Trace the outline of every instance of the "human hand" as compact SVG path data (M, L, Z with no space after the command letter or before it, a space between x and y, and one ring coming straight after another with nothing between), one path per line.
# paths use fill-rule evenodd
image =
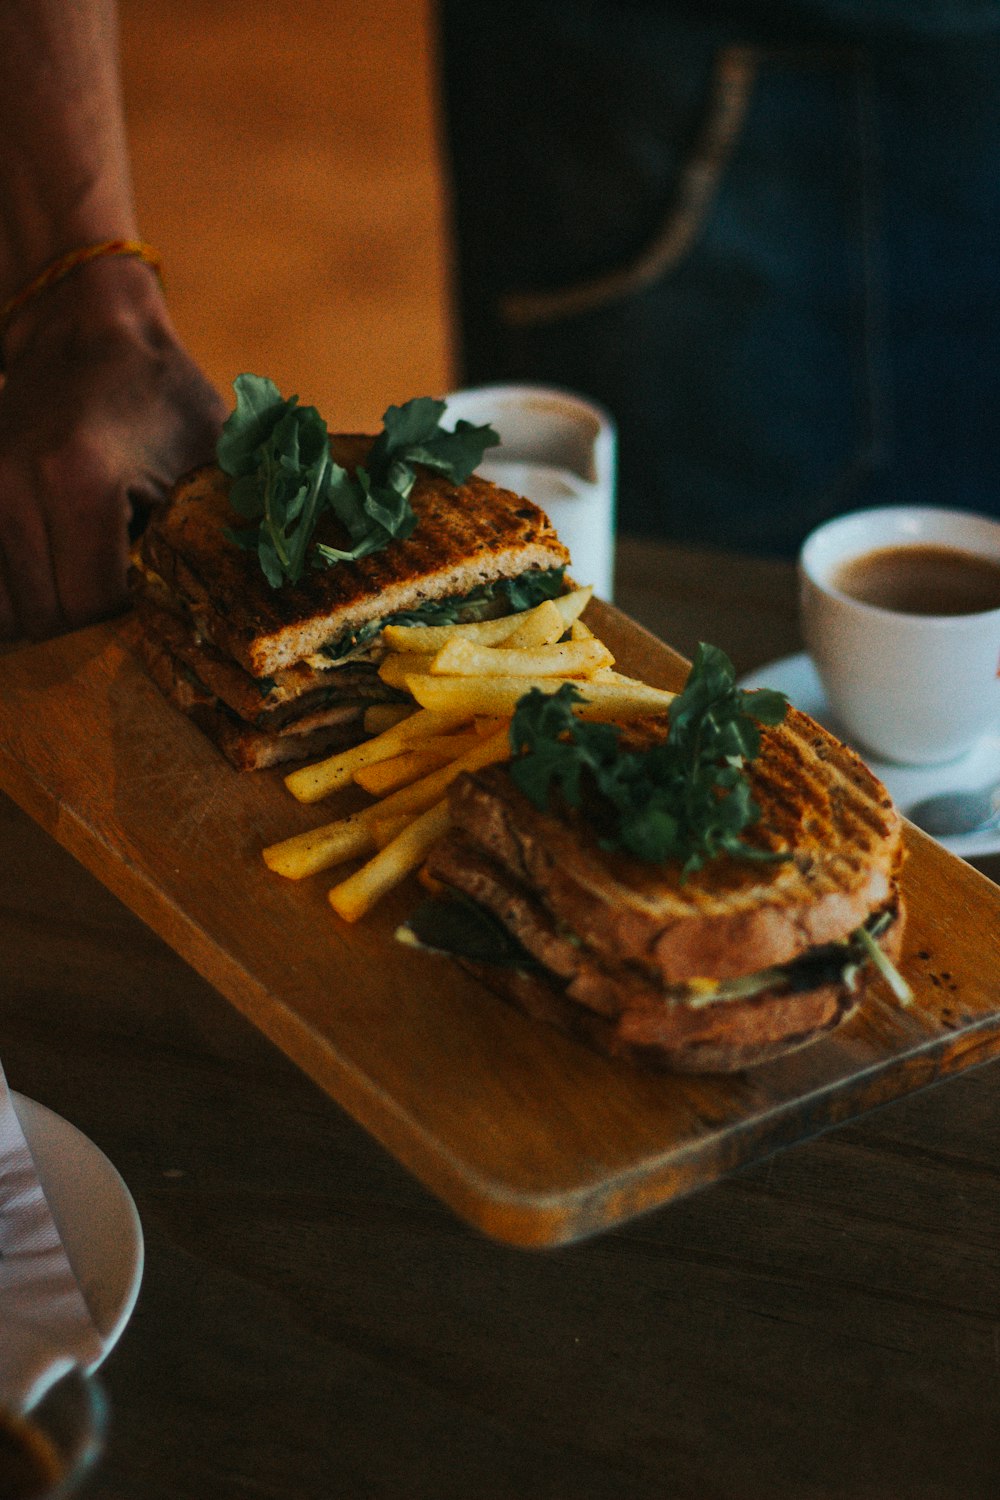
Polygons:
M180 344L147 267L119 262L83 268L42 298L7 336L7 377L0 394L0 639L43 638L115 613L125 605L129 523L136 514L163 499L177 475L214 456L215 438L227 412L223 401Z

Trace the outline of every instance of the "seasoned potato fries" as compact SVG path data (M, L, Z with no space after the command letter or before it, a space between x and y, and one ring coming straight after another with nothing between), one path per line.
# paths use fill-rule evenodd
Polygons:
M506 649L524 649L554 644L560 640L567 628L562 614L551 599L532 610L527 611L522 621L502 643Z
M615 658L605 645L596 639L518 649L505 647L482 647L466 640L455 639L443 647L429 662L428 669L433 675L456 675L478 677L522 676L526 677L547 676L566 678L589 677L599 668L612 666ZM421 666L415 665L410 675L421 672Z
M592 597L593 589L588 586L570 592L527 611L490 620L438 626L387 626L382 633L383 642L392 652L436 652L451 638L465 638L484 646L501 644L514 632L527 627L533 616L551 604L559 613L565 630L580 616Z
M335 911L344 919L352 922L364 915L381 896L394 887L421 863L432 845L443 835L448 826L448 809L446 801L440 801L410 823L369 861L352 875L329 891L328 898Z
M475 745L481 736L474 729L464 734L431 737L426 741L387 760L363 766L356 771L354 777L355 783L374 796L383 796L456 758Z
M366 855L376 846L371 829L370 809L357 813L270 846L263 850L263 859L270 869L290 879L300 879L351 859Z
M379 676L387 685L398 688L405 688L405 676L416 672L429 670L435 658L434 652L395 652L385 657L378 670Z
M360 767L390 758L429 736L448 732L458 727L466 716L418 711L385 730L374 738L291 773L285 779L285 784L297 799L304 802L317 801L339 788L349 784Z
M591 679L544 677L449 677L427 674L408 678L407 686L414 698L425 707L467 715L512 715L519 699L533 687L548 693L555 693L564 681L573 681L588 701L573 710L582 718L597 720L626 720L666 711L676 694L627 678L609 682Z
M675 695L617 673L612 652L580 618L593 592L585 587L517 614L480 622L439 626L387 626L382 635L389 652L378 669L383 681L410 694L417 707L382 705L367 710L364 723L375 738L286 776L286 786L301 802L315 802L353 784L377 799L363 809L264 849L263 857L270 869L295 880L358 858L365 862L329 891L330 906L345 920L356 921L381 897L421 864L428 850L448 828L448 788L459 775L510 757L510 721L519 700L532 688L554 694L564 682L573 682L587 701L574 708L582 718L623 721L666 711Z

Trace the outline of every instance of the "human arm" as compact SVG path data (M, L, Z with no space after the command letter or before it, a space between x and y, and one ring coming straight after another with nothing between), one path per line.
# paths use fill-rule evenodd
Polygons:
M134 510L159 500L177 474L212 455L224 403L179 343L154 269L136 259L117 255L84 264L18 310L0 336L6 378L0 394L0 638L45 636L110 614L124 603L129 521ZM0 9L0 289L2 303L60 254L81 245L137 235L118 69L117 20L114 0L5 0Z

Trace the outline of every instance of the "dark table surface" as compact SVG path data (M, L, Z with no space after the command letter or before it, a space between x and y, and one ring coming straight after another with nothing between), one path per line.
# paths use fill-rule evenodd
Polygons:
M357 1497L501 1500L828 1498L887 1500L995 1496L1000 1485L1000 1069L991 1064L868 1115L599 1238L561 1250L530 1252L493 1244L455 1219L217 994L11 803L0 798L0 1051L11 1087L49 1106L84 1131L115 1162L135 1197L145 1234L146 1270L135 1314L101 1371L112 1413L107 1450L85 1493L101 1500ZM625 542L617 603L687 655L702 638L724 647L742 671L798 649L794 573L787 565ZM996 880L1000 860L978 862Z

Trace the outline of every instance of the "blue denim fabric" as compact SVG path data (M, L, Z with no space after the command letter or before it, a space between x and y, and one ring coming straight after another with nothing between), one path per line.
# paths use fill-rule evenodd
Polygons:
M620 429L620 526L626 532L788 556L816 523L847 508L882 503L945 504L1000 515L1000 455L991 417L1000 351L1000 38L997 6L939 7L936 36L898 25L899 5L873 5L863 34L864 10L843 0L816 0L797 29L782 22L787 5L747 7L754 23L706 22L703 10L593 0L545 5L533 0L455 0L442 10L442 65L453 203L456 291L463 381L522 379L562 384L604 403Z

